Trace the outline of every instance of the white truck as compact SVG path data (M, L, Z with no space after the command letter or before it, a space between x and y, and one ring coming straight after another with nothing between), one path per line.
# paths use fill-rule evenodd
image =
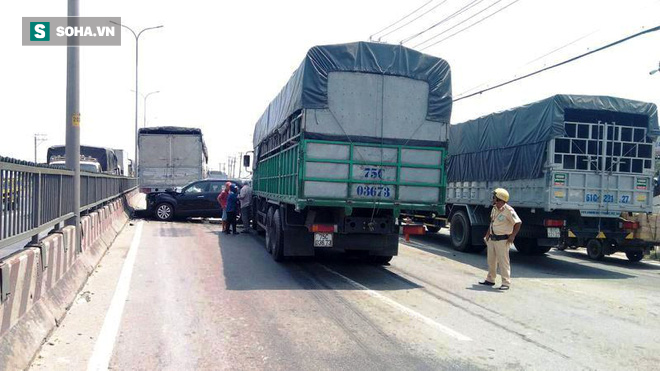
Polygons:
M454 248L460 251L481 251L484 247L483 237L489 224L489 215L493 189L500 187L507 189L511 195L510 202L524 222L514 246L520 251L529 254L543 254L555 246L561 249L586 246L589 258L598 260L617 251L623 251L631 261L640 261L651 243L635 236L640 223L623 216L629 213L652 213L653 206L654 143L659 134L657 108L654 104L605 96L557 95L541 101L450 126L447 202L451 241Z
M144 193L159 192L183 186L194 181L208 178L208 154L201 130L197 128L179 127L150 127L139 129L138 134L138 152L139 150L137 173L139 180L140 192Z

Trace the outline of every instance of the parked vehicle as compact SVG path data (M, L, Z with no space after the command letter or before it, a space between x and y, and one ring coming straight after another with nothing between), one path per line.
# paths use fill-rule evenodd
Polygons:
M139 129L138 136L139 163L137 171L141 193L160 192L182 186L194 181L208 178L208 154L201 130L196 128L176 127L151 127Z
M500 187L507 189L511 195L510 203L524 222L514 246L521 252L529 254L543 254L555 246L562 248L585 246L591 259L601 259L606 255L622 250L632 262L640 260L650 247L650 242L635 237L634 231L640 226L637 222L622 217L622 213L651 213L653 206L654 143L660 131L658 127L657 109L654 104L603 96L557 95L538 102L451 126L450 132L447 203L452 246L458 251L481 251L484 247L483 237L489 224L489 214L493 189Z
M452 103L449 64L443 60L398 45L359 42L355 43L312 47L281 93L270 104L256 125L253 138L254 150L253 179L255 220L258 228L266 233L266 248L277 262L291 256L313 256L316 249L330 249L360 254L377 263L387 263L398 253L399 215L402 210L428 210L444 213L446 137Z
M111 174L120 174L117 157L113 149L107 148L88 146L80 146L81 162L85 157L86 161L91 161L93 158L100 166L101 172ZM65 146L61 145L52 146L48 149L47 154L48 163L52 165L54 161L58 161L58 163L65 159ZM86 166L86 171L93 171L92 166ZM81 164L81 170L83 165Z
M147 195L147 212L157 220L168 221L176 217L221 217L222 212L217 201L218 195L224 190L226 182L231 182L239 188L242 186L242 182L237 180L217 179L208 179L193 182L181 188L171 189L161 192L152 192Z

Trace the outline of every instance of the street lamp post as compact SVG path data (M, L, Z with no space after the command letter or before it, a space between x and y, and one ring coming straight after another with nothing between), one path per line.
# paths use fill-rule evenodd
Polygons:
M146 127L147 109L147 99L150 95L159 93L161 91L153 91L147 94L146 95L146 96L141 93L139 93L143 98L143 128ZM130 91L134 92L136 91L132 90Z
M46 134L40 134L36 133L38 134L34 134L34 164L38 163L37 150L38 146L43 142L44 142L48 139L47 138Z
M128 26L111 21L110 23L116 24L122 27L128 29L132 33L135 38L135 151L134 160L137 167L138 161L138 100L138 64L139 42L139 38L143 32L150 30L161 28L164 26L162 25L151 27L145 28L137 33Z

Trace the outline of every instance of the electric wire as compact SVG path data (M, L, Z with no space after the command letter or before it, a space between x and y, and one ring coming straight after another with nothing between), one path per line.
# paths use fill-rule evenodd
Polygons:
M474 0L469 3L455 12L436 23L429 27L415 34L401 40L399 43L402 44L406 43L424 34L429 31L450 20L468 10L485 0Z
M561 66L575 61L590 55L612 47L638 37L647 34L658 31L660 30L660 25L659 25L623 38L598 48L560 62L554 64L524 75L493 86L465 96L459 97L452 101L455 102L475 96L513 83Z
M429 0L421 6L405 16L401 18L395 22L380 30L369 36L370 41L373 37L382 32L397 24L423 8L430 3L434 1L435 0Z
M511 6L520 1L521 0L516 0L511 3L499 9L493 13L462 29L444 38L425 47L419 50L421 50L422 51L438 44L471 28L506 9Z

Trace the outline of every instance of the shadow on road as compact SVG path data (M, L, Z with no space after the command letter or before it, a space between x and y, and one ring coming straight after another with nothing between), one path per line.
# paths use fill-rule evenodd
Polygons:
M651 269L658 269L658 267L647 264L635 264L615 258L609 258L602 262L603 268L588 266L580 263L562 260L562 256L568 256L581 259L586 262L588 258L580 252L561 252L557 251L541 256L531 256L522 254L512 249L510 256L512 272L516 277L535 278L545 278L552 277L556 278L579 279L591 278L598 279L622 279L635 278L635 276L607 269L611 265L628 268L647 267ZM463 253L453 250L450 243L449 236L441 234L433 234L434 235L415 236L407 246L415 248L449 259L481 269L487 270L486 251L479 254Z
M319 251L315 258L296 258L280 263L275 262L264 247L264 237L254 234L225 235L218 230L209 232L216 236L221 253L226 286L228 290L359 290L366 288L373 290L408 290L422 287L390 271L384 266L370 264L354 259L346 258L344 254L333 251Z

